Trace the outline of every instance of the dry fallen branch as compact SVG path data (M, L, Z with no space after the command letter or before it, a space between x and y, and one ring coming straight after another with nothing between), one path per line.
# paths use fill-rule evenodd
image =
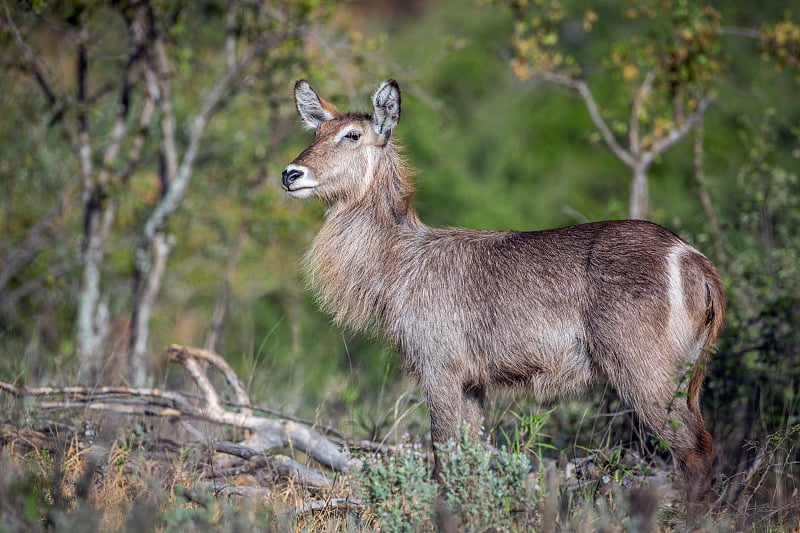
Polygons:
M228 442L217 442L213 444L215 451L243 459L246 463L225 469L218 469L219 461L215 461L212 477L226 477L230 475L237 476L243 474L268 470L278 478L287 479L310 488L319 489L328 489L332 487L332 481L319 471L301 464L287 456L281 455L267 455L244 445Z
M151 388L113 387L29 387L0 382L0 390L19 398L24 397L47 398L37 403L42 410L68 410L73 409L96 410L120 414L170 418L183 421L196 420L248 430L251 435L241 443L215 442L209 436L202 439L217 452L237 458L233 461L215 460L212 476L268 469L273 475L312 488L330 488L331 482L323 471L299 463L290 457L266 453L286 448L301 451L318 463L335 471L345 471L361 464L337 444L308 425L284 418L267 418L255 416L248 396L240 379L223 358L214 352L190 347L173 345L167 351L171 360L182 365L199 389L200 394ZM235 411L229 409L206 373L210 367L220 372L233 392L239 409ZM248 491L237 487L238 495ZM262 494L260 488L253 493Z
M54 438L54 434L27 428L20 428L8 423L4 423L0 425L0 446L9 446L16 451L20 453L24 453L35 450L44 450L55 451L60 447L65 445L62 439Z
M264 499L268 498L272 493L270 489L265 487L247 486L240 486L209 481L203 481L197 484L196 488L206 490L213 493L215 497L224 497L228 499L235 497L244 497L255 500Z
M289 509L286 514L291 517L295 517L304 514L331 510L348 511L359 513L363 512L364 504L363 500L356 498L332 498L328 499L321 499L308 502L295 506Z

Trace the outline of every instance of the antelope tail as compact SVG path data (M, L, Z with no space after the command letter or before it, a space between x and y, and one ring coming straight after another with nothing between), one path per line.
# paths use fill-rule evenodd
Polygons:
M691 375L688 387L687 405L690 411L700 417L699 393L703 383L708 363L723 324L725 299L721 281L717 275L707 276L705 283L706 297L705 322L702 329L704 338L702 350L691 371Z

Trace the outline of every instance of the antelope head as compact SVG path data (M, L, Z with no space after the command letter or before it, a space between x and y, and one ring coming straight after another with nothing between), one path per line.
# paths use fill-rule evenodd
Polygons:
M366 193L375 177L379 162L388 146L390 137L399 120L401 105L399 86L395 80L384 81L372 96L373 115L340 112L333 104L318 96L306 80L296 82L294 94L297 111L306 126L315 130L315 140L282 171L282 187L290 195L296 198L318 197L330 206L342 202L358 201Z

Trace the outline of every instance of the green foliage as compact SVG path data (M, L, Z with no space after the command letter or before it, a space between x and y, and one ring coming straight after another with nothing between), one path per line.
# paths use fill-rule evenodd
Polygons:
M512 67L516 76L524 81L539 73L546 72L570 76L580 75L581 68L574 56L563 51L560 45L560 27L568 16L567 7L560 2L544 0L524 1L512 0L507 3L513 12L515 20L512 41L514 56L512 60ZM587 31L591 31L591 25L598 19L594 11L585 11L583 29Z
M504 532L513 528L535 528L538 515L536 508L538 491L542 491L535 478L530 478L531 464L526 455L501 449L495 458L478 443L472 441L465 430L455 440L437 446L439 455L442 459L441 478L441 499L455 516L462 531L484 531L492 526Z
M764 58L774 63L777 69L792 68L796 71L794 75L800 79L800 25L790 19L788 12L783 20L772 24L763 24L759 37L761 51Z
M554 446L544 441L550 436L544 433L544 426L548 423L555 408L540 413L531 411L526 413L512 412L513 418L512 429L508 433L504 427L499 428L502 435L502 440L511 452L518 454L523 453L536 458L540 467L542 462L544 450L555 450Z
M401 445L397 453L384 457L378 456L366 458L362 469L358 476L368 506L380 524L382 531L431 531L438 520L455 520L458 531L484 531L492 528L498 531L523 530L537 526L538 516L537 506L542 490L535 475L531 474L531 462L525 454L502 449L496 455L491 453L479 442L473 441L465 430L453 441L436 445L441 462L440 483L430 481L430 473L426 465L427 453L422 451L418 443Z
M695 110L701 99L706 97L724 66L719 39L721 13L714 7L684 0L645 0L621 5L615 14L610 8L601 11L587 10L577 3L543 0L521 2L514 0L500 3L509 5L514 15L515 23L512 39L512 70L519 79L526 80L544 75L555 75L565 79L576 78L590 74L592 78L609 76L621 86L619 93L640 100L637 119L648 128L648 135L642 141L642 147L647 148L656 140L664 137L687 113ZM590 33L607 24L636 24L639 30L615 35L606 48L592 47L592 53L576 50L569 43L594 37ZM611 120L616 133L625 133L629 122ZM630 99L622 105L630 108Z
M241 230L241 251L230 286L228 312L219 348L247 380L254 401L342 425L358 436L381 437L406 430L425 432L424 408L407 419L396 415L400 372L391 349L377 341L350 337L333 327L304 290L298 261L320 224L321 205L285 201L276 183L279 172L311 139L300 127L291 102L292 81L305 76L342 108L363 109L380 77L397 77L403 89L403 118L397 133L411 163L419 169L416 205L426 223L500 229L537 229L580 221L624 217L628 182L621 164L590 141L598 141L583 105L570 93L520 80L546 69L588 81L616 134L627 132L631 99L649 72L657 69L653 98L636 117L650 144L678 123L669 114L677 97L688 112L703 93L717 96L704 121L707 182L724 230L731 263L720 266L726 280L730 313L720 348L712 359L703 405L714 434L721 471L730 473L751 461L770 434L782 435L797 423L800 344L797 337L800 248L796 228L800 226L795 129L800 122L796 80L765 67L759 55L790 74L797 73L797 26L781 6L708 5L682 1L593 2L502 1L509 9L493 9L465 0L425 4L414 17L350 17L361 4L337 5L334 20L328 2L292 1L280 4L292 21L307 20L320 39L304 44L294 39L273 47L236 93L223 101L201 144L194 185L168 227L176 237L153 321L153 358L166 343L203 344L226 262ZM54 222L36 237L44 244L0 291L0 377L18 382L71 381L75 305L80 283L81 213L77 163L59 125L77 111L50 108L32 79L17 76L18 48L3 13L0 40L5 61L0 82L0 272L22 255L32 228L54 211ZM105 89L120 80L126 43L116 7L92 2L76 6L39 1L13 4L11 13L55 70L69 100L74 98L71 44L78 19L89 8L96 33L89 77L96 108L88 118L103 147L112 125L118 94ZM207 87L225 65L226 2L154 3L174 16L175 109L182 141ZM119 204L104 280L113 319L116 352L124 349L135 233L160 193L156 122L149 128L142 170L107 191ZM658 160L652 171L653 219L687 236L706 253L712 248L692 180L692 157L684 145ZM549 450L543 424L559 449L568 449L587 428L554 415L519 415L502 431L509 450L526 453L538 467ZM405 485L430 488L424 477L410 474L426 467L407 457L408 465L393 464L380 483L393 489L400 503L380 503L402 513L415 501ZM238 36L252 35L260 23L283 32L280 16L254 21L252 1L233 10L233 31ZM39 477L13 501L38 517L49 480ZM632 474L612 451L601 462L612 480ZM165 520L171 523L211 520L204 512L188 506ZM421 504L415 520L433 526L433 507ZM758 495L762 502L778 482L767 475ZM595 505L590 494L570 508L576 514ZM748 38L730 32L734 24L758 29ZM142 110L142 92L132 94L133 118ZM458 452L479 469L487 467L480 457ZM760 120L766 104L780 107L766 120ZM797 449L785 447L787 473ZM65 24L45 25L47 17L64 18ZM128 455L119 455L119 470L129 466ZM736 137L743 120L748 128L745 139ZM345 44L334 24L344 24ZM492 469L491 484L504 476ZM342 65L350 57L359 70Z
M366 458L358 475L361 487L367 504L380 523L382 531L395 532L418 532L424 527L430 528L432 516L432 505L437 493L437 485L430 481L430 474L427 468L427 451L422 449L420 444L407 441L400 444L398 453L383 457L379 455Z
M796 228L800 226L800 181L796 172L789 170L776 160L776 132L774 112L768 112L757 125L746 123L743 143L747 150L747 158L737 175L736 184L744 193L738 210L729 222L736 230L737 238L730 241L732 259L728 269L728 321L718 353L713 358L708 386L709 398L714 404L720 432L736 435L734 442L753 439L761 432L770 433L797 424L800 405L798 386L800 379L800 335L794 326L800 319L800 239ZM729 450L732 461L740 455L735 450Z
M596 451L595 461L597 465L603 473L601 481L607 483L612 481L618 485L623 486L629 486L635 478L650 475L650 469L645 463L639 462L632 462L624 460L624 450L620 447L616 447L612 449L602 449Z
M171 65L173 107L178 131L178 157L183 155L190 125L214 83L227 68L231 52L240 58L252 44L266 38L270 46L221 102L206 130L183 207L166 223L173 243L167 271L152 321L154 361L164 345L174 341L202 345L221 284L225 262L238 246L242 265L230 288L231 308L242 311L229 319L218 349L247 360L261 357L268 332L278 330L266 347L276 359L277 383L288 383L286 397L298 385L289 368L298 353L319 353L325 345L338 348L337 355L346 352L340 333L332 330L303 292L297 261L310 237L317 212L282 202L273 178L297 147L294 139L301 134L292 111L291 85L296 77L331 76L331 65L297 38L282 37L298 34L300 25L325 25L331 11L329 1L290 0L269 5L247 2L153 3L152 15L164 33L165 53ZM64 133L75 129L77 110L74 93L75 33L85 21L89 30L87 80L90 102L85 103L95 174L108 170L113 177L99 196L115 217L101 271L103 300L108 304L114 328L106 368L119 371L126 347L133 292L134 253L142 226L163 193L160 107L143 130L140 165L123 179L115 179L133 150L147 91L142 68L135 69L130 80L128 134L122 138L118 160L103 161L117 111L126 65L130 5L93 2L74 5L37 2L31 8L19 2L0 22L4 63L0 101L4 119L0 125L1 230L0 251L0 351L16 355L2 360L0 374L13 381L38 380L56 374L70 378L66 369L74 366L75 309L81 292L81 254L84 223L79 162ZM38 55L36 64L50 84L46 92L23 70L26 46ZM310 390L321 389L321 381L341 360L330 356L331 365L307 372L300 385ZM326 36L337 39L335 29Z

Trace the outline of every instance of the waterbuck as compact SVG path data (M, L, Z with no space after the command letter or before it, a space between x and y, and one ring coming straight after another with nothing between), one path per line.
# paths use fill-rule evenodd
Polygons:
M282 187L294 198L318 197L329 207L322 226L304 260L312 286L323 308L333 314L337 323L357 331L376 329L396 348L407 371L417 377L424 391L430 414L432 439L438 443L453 438L462 423L478 433L488 386L511 386L541 399L580 392L600 380L608 380L654 434L667 441L685 477L690 521L699 513L699 503L711 489L713 440L703 424L698 399L709 354L723 323L724 293L716 268L706 257L665 228L645 221L628 220L591 223L543 231L501 232L459 228L434 228L421 223L412 205L413 178L392 137L401 112L400 86L393 80L382 83L372 97L373 115L341 112L302 80L295 83L295 105L305 125L315 130L315 140L282 171Z

